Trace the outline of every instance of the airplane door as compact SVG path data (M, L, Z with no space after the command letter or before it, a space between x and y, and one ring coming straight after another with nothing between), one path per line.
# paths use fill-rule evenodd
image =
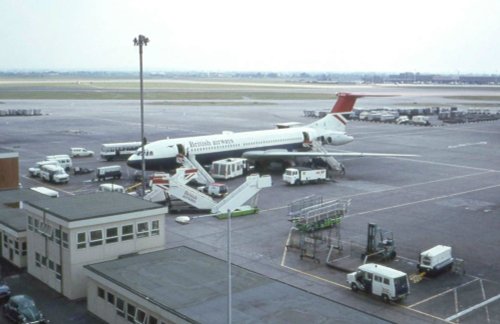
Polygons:
M186 154L184 145L182 144L177 144L176 147L177 145L178 154L184 155Z
M304 146L309 146L311 143L311 141L309 133L305 132L303 132L303 142Z

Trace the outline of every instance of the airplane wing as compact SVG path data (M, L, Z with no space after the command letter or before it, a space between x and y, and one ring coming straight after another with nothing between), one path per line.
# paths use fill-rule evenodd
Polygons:
M407 154L377 153L349 152L321 152L313 151L301 152L282 150L256 150L244 152L242 156L245 158L256 160L257 159L290 158L301 157L416 157L419 155Z

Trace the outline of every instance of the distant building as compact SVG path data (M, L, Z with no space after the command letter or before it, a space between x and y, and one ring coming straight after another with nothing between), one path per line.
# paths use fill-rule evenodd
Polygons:
M83 272L83 265L119 258L119 256L160 249L165 245L164 219L169 208L125 194L113 192L100 192L91 194L48 199L26 203L25 208L30 214L27 219L28 256L27 261L29 273L70 299L85 297L86 285L86 277Z

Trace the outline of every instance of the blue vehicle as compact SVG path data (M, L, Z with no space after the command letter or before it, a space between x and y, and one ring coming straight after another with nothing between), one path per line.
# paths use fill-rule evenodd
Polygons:
M26 295L16 295L11 297L10 297L9 301L3 305L3 312L4 316L16 323L48 323L48 321L44 319L42 312L38 309L35 303L32 298Z

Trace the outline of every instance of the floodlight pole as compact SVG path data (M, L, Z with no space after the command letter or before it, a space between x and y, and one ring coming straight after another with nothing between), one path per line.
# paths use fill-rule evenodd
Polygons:
M145 155L144 146L146 140L144 136L144 98L143 94L144 90L143 85L143 46L147 46L149 39L143 35L139 35L138 37L133 40L135 46L139 46L140 66L140 108L141 108L140 112L141 122L141 156L142 184L142 194L144 197L146 188L145 165Z
M231 262L231 215L231 210L228 209L227 216L228 216L227 227L227 253L228 275L228 299L227 303L228 307L228 324L232 324L232 293Z

